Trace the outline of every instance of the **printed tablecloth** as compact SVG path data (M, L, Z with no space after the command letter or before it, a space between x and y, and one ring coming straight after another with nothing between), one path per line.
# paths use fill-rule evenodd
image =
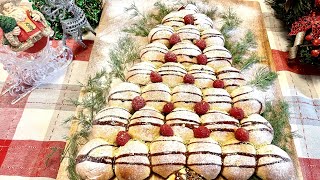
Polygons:
M88 49L84 50L74 42L69 43L74 51L75 57L68 69L61 73L55 81L47 85L43 85L34 91L24 99L15 105L10 104L12 97L8 95L0 97L0 180L24 180L29 179L36 180L55 179L59 168L60 160L60 156L57 152L47 162L46 159L52 148L57 148L59 153L64 149L65 143L64 137L69 133L69 127L62 125L63 120L74 114L75 108L67 99L78 99L80 88L79 82L85 82L86 76L86 72L89 62L93 41L85 41L89 45ZM285 99L290 105L290 123L293 131L295 131L303 137L294 139L304 179L311 180L319 179L320 175L320 152L319 148L320 140L319 136L320 128L320 77L320 73L313 70L304 70L298 67L287 67L286 60L289 43L286 39L288 34L283 29L279 21L274 18L273 11L260 0L275 64L279 75L279 80L282 93ZM0 63L0 91L3 91L8 77ZM107 24L101 23L100 28L102 31L107 29ZM98 42L108 41L103 36L98 36ZM97 50L91 53L104 53ZM121 1L118 3L125 3Z

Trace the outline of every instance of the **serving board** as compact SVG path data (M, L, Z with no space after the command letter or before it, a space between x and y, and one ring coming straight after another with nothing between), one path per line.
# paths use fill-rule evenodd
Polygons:
M132 20L129 13L123 10L131 5L132 1L122 0L109 0L104 5L104 9L97 32L97 34L93 48L87 72L88 77L93 75L98 71L103 68L107 69L111 67L108 66L108 53L113 44L124 34L121 30L131 23ZM209 0L208 4L215 6L219 9L226 11L230 7L241 13L240 17L243 21L240 28L248 29L248 28L254 32L258 45L257 49L259 57L264 57L262 62L270 67L274 71L276 71L272 56L271 50L264 21L263 16L259 2L255 1L228 0L217 2L217 0ZM292 154L290 154L296 168L297 179L303 179L298 159L298 158L293 141L292 139L288 146L288 148L292 150ZM57 177L58 180L65 180L69 179L66 169L68 165L67 159L65 159L61 162ZM157 0L152 0L150 1L136 2L137 7L143 12L152 9L153 5ZM273 87L274 94L276 99L282 99L282 96L278 80ZM135 37L139 46L147 45L147 38L139 37ZM78 131L78 126L76 122L72 122L69 135L71 135ZM234 33L240 36L246 32L239 31ZM173 3L176 1L165 1L167 4ZM85 95L82 93L79 98L80 99Z

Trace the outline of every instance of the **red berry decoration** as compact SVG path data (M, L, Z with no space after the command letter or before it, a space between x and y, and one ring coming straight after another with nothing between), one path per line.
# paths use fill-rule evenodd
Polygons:
M189 24L194 25L194 18L190 13L188 16L187 14L184 18L184 22L186 25Z
M235 132L235 138L240 141L249 141L249 133L246 129L242 128L238 128Z
M307 41L311 41L313 38L311 34L310 34L306 36L305 39Z
M203 126L199 126L198 128L193 129L194 137L197 138L205 138L209 137L211 132L207 127Z
M169 42L171 46L172 46L180 42L181 42L181 40L178 34L172 34L169 39Z
M197 59L197 63L201 65L206 65L207 63L207 56L203 54L201 54L196 57Z
M312 41L312 44L315 46L320 46L320 39L316 39Z
M160 126L160 134L163 136L173 136L174 134L173 129L168 124L164 124Z
M168 52L166 53L164 59L165 57L165 62L177 62L177 57L174 53L170 52Z
M193 84L194 84L195 80L194 76L190 74L186 74L183 79L184 81L184 83Z
M230 116L234 117L236 119L240 120L244 118L244 111L240 108L236 107L232 107L230 111L229 112Z
M213 87L216 88L224 88L224 82L223 81L218 79L219 80L215 80L213 83Z
M146 104L145 100L140 96L135 97L132 101L132 108L136 111L137 111L144 107Z
M131 138L129 134L125 131L121 131L117 134L116 141L117 145L122 146L124 146Z
M174 107L174 104L170 102L166 104L165 104L163 108L163 112L164 114L168 114L173 111Z
M209 103L205 101L201 101L201 102L196 103L194 107L195 112L199 115L203 115L208 111L210 107Z
M162 82L162 76L158 73L154 71L152 71L150 75L150 79L152 83L155 83Z
M198 39L195 43L195 45L201 49L202 50L204 50L206 48L206 44L205 40L201 39L199 41Z
M320 51L318 50L312 50L311 52L311 56L316 57L318 57L320 53Z

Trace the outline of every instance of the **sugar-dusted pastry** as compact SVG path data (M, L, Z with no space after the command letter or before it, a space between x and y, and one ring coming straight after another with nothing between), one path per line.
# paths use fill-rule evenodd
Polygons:
M178 29L178 28L183 26L185 25L184 20L185 15L193 14L197 13L193 10L189 9L181 9L183 10L175 11L174 11L166 15L162 20L162 24L168 26L175 28L173 29Z
M266 145L261 147L257 149L257 165L256 174L262 179L266 179L281 180L286 179L291 180L296 179L294 167L291 159L287 153L278 147L270 144L271 145Z
M232 56L230 52L225 47L216 45L211 45L213 46L207 46L203 51L203 53L207 56L208 60L208 61L207 65L211 67L215 70L217 70L224 67L231 67L232 63Z
M132 101L135 97L140 96L141 90L139 86L135 84L131 83L123 82L112 88L111 89L109 93L108 100L109 106L116 106L124 108L131 112L132 109Z
M170 46L169 40L171 36L174 32L173 28L169 26L163 25L158 25L150 31L148 37L148 39L150 43L154 42L158 42L163 44L167 47L171 47Z
M233 101L233 106L236 107L242 108L245 114L245 116L248 116L252 114L260 114L264 112L265 108L265 102L264 98L258 90L254 90L252 87L248 86L243 86L238 88L237 88L231 92L231 94Z
M208 88L203 90L203 100L209 103L210 105L210 109L213 110L218 110L227 112L231 109L232 105L232 101L231 97L228 92L224 89L220 88Z
M149 142L153 140L161 134L159 134L160 126L165 123L164 122L164 116L157 110L151 107L146 106L133 114L130 119L130 123L128 127L128 132L133 139L136 139Z
M236 119L228 115L228 113L222 111L212 110L201 116L201 124L211 130L211 138L212 138L222 144L226 142L231 139L234 139L234 132L239 126L239 121Z
M191 169L193 170L200 175L207 179L215 179L218 175L220 172L222 164L221 155L221 148L219 144L211 138L209 137L207 138L194 138L189 141L187 148L187 156L188 154L187 162L187 166Z
M196 57L201 54L202 54L202 51L195 45L189 41L182 41L182 42L175 44L171 49L171 50L177 57L177 61L187 67L188 66L195 64L197 64L197 60Z
M175 135L180 136L183 140L184 142L188 142L190 139L194 137L192 128L193 129L199 126L200 122L200 119L198 115L192 111L182 108L175 108L171 113L166 116L166 124L170 125L172 128L175 134Z
M195 79L195 83L194 83L197 87L201 89L205 88L212 87L212 84L214 80L216 80L215 72L214 71L211 67L203 65L191 65L188 70L188 74L192 74Z
M93 121L92 132L92 136L96 138L102 138L106 140L111 143L115 143L118 132L123 131L125 131L128 123L128 121L131 116L130 112L126 109L119 107L107 107L98 112Z
M206 15L201 13L195 13L197 14L193 14L194 19L194 23L199 29L201 31L208 29L212 29L214 28L214 24L212 20Z
M169 87L173 87L175 86L183 83L183 78L186 73L187 75L187 72L184 66L179 63L169 62L164 64L158 69L158 73L162 76L163 82L165 84L169 86Z
M206 29L201 32L201 39L205 40L207 47L213 46L222 47L224 46L225 39L223 35L217 30L212 28L208 28L210 29ZM230 61L229 61L225 63L228 63L228 65ZM230 53L226 55L228 55L231 53L227 52ZM229 57L230 59L230 56L226 56ZM214 53L209 53L212 54ZM218 64L217 62L216 64Z
M165 84L161 83L152 83L150 84L149 84L142 89L142 93L141 95L144 99L146 102L147 106L153 107L154 108L162 112L163 108L163 106L167 103L171 101L171 91L169 87Z
M240 121L240 126L245 129L249 132L249 141L253 144L257 146L266 144L270 144L272 142L274 133L273 129L271 125L265 118L258 114L253 114L248 117Z
M128 82L133 83L139 85L145 85L149 83L150 83L150 75L152 71L155 71L155 67L152 63L148 62L142 62L134 65L125 73L125 77Z
M185 154L186 152L186 148L181 138L177 136L160 136L160 137L153 141L150 145L150 158L152 166L152 171L160 175L165 178L166 178L170 175L181 169L185 166L186 162L186 158Z
M199 40L200 38L200 34L199 30L196 26L192 25L188 24L190 25L186 25L181 27L177 29L177 33L182 41L185 40L190 40L191 42L195 40Z
M188 4L183 8L186 10L192 10L197 13L199 10L194 4Z
M237 88L241 86L245 85L246 82L244 77L241 72L237 69L233 67L225 67L217 70L216 75L217 73L217 78L223 81L224 83L224 88L230 93Z
M200 89L194 85L190 84L183 84L176 86L172 91L172 102L174 103L175 107L180 107L189 109L193 109L195 104L198 102L200 102L202 99L202 93Z
M165 64L164 55L168 52L168 48L163 44L159 42L155 41L155 42L149 44L144 47L140 52L140 57L142 61L145 61L150 62L156 66L157 67L161 66L164 62Z
M119 147L115 154L115 158L114 167L115 173L118 180L126 180L130 179L135 180L141 180L145 179L150 176L151 171L150 166L150 162L148 158L148 146L142 142L137 140L130 140L123 146Z
M101 180L113 178L114 174L112 166L112 160L116 147L113 145L102 139L98 138L91 140L81 148L77 156L76 161L76 170L77 174L79 174L82 179L94 179Z
M222 145L223 166L221 174L226 178L229 179L246 180L248 179L254 174L256 166L256 152L255 148L252 144L245 142L240 142L236 140L232 140L224 145L223 147Z

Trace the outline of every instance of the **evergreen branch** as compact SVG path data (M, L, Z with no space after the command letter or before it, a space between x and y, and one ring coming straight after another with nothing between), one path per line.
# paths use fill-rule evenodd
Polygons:
M229 8L228 11L222 14L222 18L224 23L220 30L220 32L225 36L223 37L227 38L229 37L228 33L232 30L236 29L242 22L242 21L233 10L232 8Z
M265 67L260 67L257 71L254 77L256 77L248 83L262 90L266 90L274 81L277 77L277 73L275 72L270 71L269 68Z
M288 121L289 116L288 107L289 106L285 101L279 100L280 101L272 102L267 102L266 105L266 109L262 116L269 121L273 128L274 132L274 137L272 143L273 144L288 152L288 153L292 153L291 150L287 148L290 141L293 137L291 132L287 130L291 127Z
M233 65L237 65L242 63L243 59L243 57L247 52L249 48L251 48L256 47L257 43L256 45L255 37L252 31L248 31L245 36L245 37L240 40L239 42L235 43L228 43L228 47L226 44L226 48L229 49L233 57Z
M257 55L256 53L252 53L248 58L243 60L242 62L241 60L240 66L238 68L242 70L244 70L248 68L254 64L255 64L260 62L262 58Z

